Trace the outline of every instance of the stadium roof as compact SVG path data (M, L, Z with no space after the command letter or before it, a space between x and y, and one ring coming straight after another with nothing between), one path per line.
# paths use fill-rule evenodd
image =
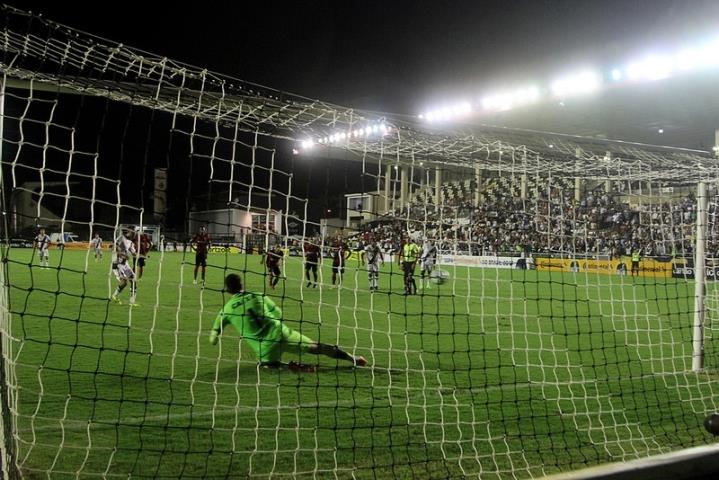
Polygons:
M4 6L8 26L2 33L0 49L5 51L0 70L9 76L70 91L98 96L220 123L242 130L301 142L309 137L316 141L338 132L343 133L338 142L316 146L329 149L340 148L357 155L383 159L389 162L414 164L420 162L492 169L543 172L601 178L672 180L694 180L719 177L719 162L706 151L662 147L604 140L609 126L630 138L633 121L640 130L648 125L632 117L632 110L619 100L620 114L600 97L593 101L598 115L566 116L575 107L570 103L562 115L551 109L505 113L500 119L504 124L525 129L471 125L438 128L404 116L382 117L372 112L365 112L270 89L137 50L40 19L28 23L29 14ZM387 135L372 136L352 134L369 123L379 121L391 127ZM538 127L563 132L559 134L525 130ZM587 106L577 102L577 112L593 110Z

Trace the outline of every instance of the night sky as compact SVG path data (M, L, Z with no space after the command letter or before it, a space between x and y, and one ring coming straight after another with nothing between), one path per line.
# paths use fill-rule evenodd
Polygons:
M544 81L562 69L591 65L608 66L642 54L646 48L670 48L691 42L717 30L719 2L708 0L626 0L382 1L354 1L254 2L198 2L196 6L176 7L180 2L9 2L20 8L40 12L52 20L129 45L256 83L356 108L396 113L418 113L440 101L478 94L508 84Z

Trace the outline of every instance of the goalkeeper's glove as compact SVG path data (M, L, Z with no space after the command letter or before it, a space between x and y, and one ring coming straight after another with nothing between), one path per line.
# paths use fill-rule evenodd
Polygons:
M213 329L210 335L209 340L212 345L216 345L218 343L219 335L217 331Z

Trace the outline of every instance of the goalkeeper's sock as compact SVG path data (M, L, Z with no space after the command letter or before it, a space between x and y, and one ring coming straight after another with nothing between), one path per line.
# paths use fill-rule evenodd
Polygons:
M317 353L328 356L335 359L344 360L350 361L354 363L355 360L353 356L342 350L338 346L319 343L318 342L317 347L318 350Z

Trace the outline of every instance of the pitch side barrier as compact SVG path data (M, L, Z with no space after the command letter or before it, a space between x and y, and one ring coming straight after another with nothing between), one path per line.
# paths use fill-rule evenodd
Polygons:
M631 257L624 256L613 259L570 258L566 259L547 257L535 257L534 262L536 270L541 271L588 273L611 275L631 275ZM639 276L668 278L673 276L674 264L671 259L663 260L652 258L643 258L639 263Z
M692 258L678 258L673 261L672 270L672 277L677 278L694 279L696 274L696 269ZM705 278L708 280L719 280L719 258L705 258Z
M475 256L463 255L441 254L438 258L438 264L448 266L474 267L485 268L508 269L530 269L534 268L534 259L530 257L494 256Z

